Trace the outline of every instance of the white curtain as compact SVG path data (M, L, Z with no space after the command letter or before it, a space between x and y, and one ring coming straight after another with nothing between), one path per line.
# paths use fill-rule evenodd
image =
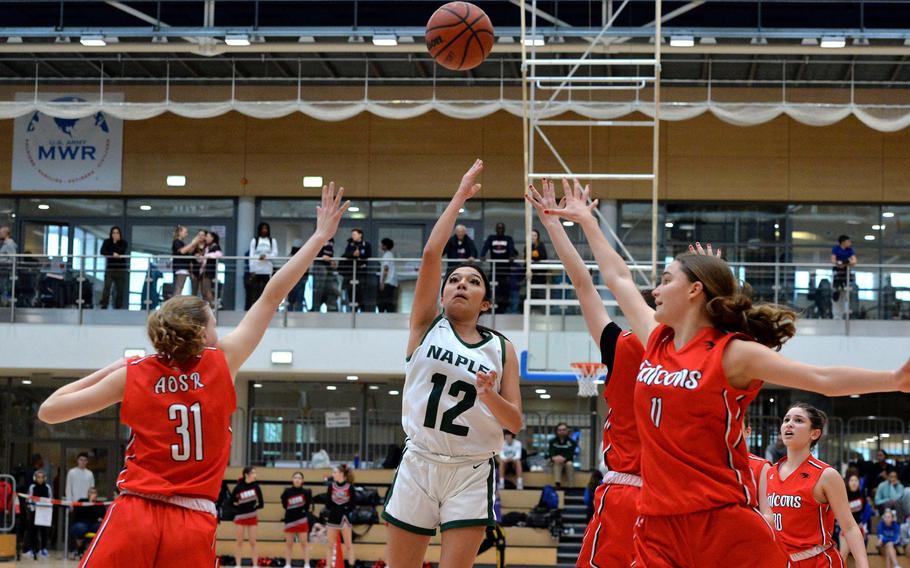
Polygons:
M232 111L260 119L279 118L297 112L322 121L342 121L366 112L388 119L410 119L432 111L457 119L477 119L502 110L517 116L522 115L522 101L510 99L463 101L441 100L399 101L290 101L146 102L93 101L85 102L15 101L0 101L0 119L11 119L38 111L54 117L67 118L81 118L102 111L114 117L126 120L145 120L167 112L189 118L210 118ZM814 126L830 125L852 115L872 129L884 132L894 132L910 126L910 105L864 105L808 103L724 103L705 101L701 102L665 102L660 105L661 120L679 121L687 120L708 112L725 122L739 126L757 125L785 115L801 123ZM549 118L570 112L592 119L613 119L637 112L650 116L654 115L654 104L646 102L571 102L537 103L538 117Z

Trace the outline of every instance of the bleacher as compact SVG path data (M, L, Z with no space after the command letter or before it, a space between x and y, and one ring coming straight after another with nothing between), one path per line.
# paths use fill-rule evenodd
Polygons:
M262 556L284 556L283 510L280 501L281 492L290 484L291 476L297 469L256 468L265 503L264 509L260 510L257 551ZM507 563L512 566L553 566L557 564L557 541L546 528L505 527ZM503 514L514 511L527 512L537 504L542 487L553 479L548 472L530 472L524 474L525 490L504 490L499 492ZM354 527L355 537L355 553L358 560L376 560L382 558L387 537L387 530L382 522L376 525L358 525ZM394 475L394 470L370 469L355 471L355 484L376 490L384 498ZM232 555L235 550L235 533L232 523L224 522L219 525L217 536L217 551L219 555ZM311 489L315 497L326 490L324 481L332 472L328 469L303 469L305 486ZM440 537L438 532L431 540L425 560L435 563L439 561ZM478 557L477 564L495 565L495 550L490 549ZM241 467L230 467L225 474L225 480L232 486L240 477ZM314 561L325 556L325 544L311 544L311 556ZM586 475L576 475L575 487L582 488L587 479ZM318 515L323 505L316 504L313 513ZM564 502L564 493L559 490L561 507ZM381 514L382 504L376 508ZM248 553L246 545L243 550Z

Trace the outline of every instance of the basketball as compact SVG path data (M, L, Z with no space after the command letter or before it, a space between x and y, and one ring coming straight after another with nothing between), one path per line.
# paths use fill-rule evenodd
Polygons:
M475 5L467 2L449 2L436 10L427 23L425 39L428 51L441 66L456 71L473 69L481 64L491 51L494 43L494 33L492 24L485 12Z

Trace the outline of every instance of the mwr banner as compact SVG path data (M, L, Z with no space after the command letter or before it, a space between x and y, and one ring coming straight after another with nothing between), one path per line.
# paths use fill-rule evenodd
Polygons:
M67 118L53 117L37 111L15 119L12 177L12 191L121 191L122 139L123 125L121 120L100 111L82 118ZM85 93L77 95L55 94L41 94L41 99L59 104L97 102L97 95ZM105 98L122 103L123 94L105 94ZM28 100L34 97L34 93L17 93L16 100Z

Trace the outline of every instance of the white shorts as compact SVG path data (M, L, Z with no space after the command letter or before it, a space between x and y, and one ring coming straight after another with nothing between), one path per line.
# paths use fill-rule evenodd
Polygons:
M412 451L406 451L399 466L387 495L382 518L397 527L416 534L431 536L435 534L437 526L442 531L452 528L476 526L491 526L496 523L493 510L494 492L494 460L490 458L482 461L447 464L434 461Z

